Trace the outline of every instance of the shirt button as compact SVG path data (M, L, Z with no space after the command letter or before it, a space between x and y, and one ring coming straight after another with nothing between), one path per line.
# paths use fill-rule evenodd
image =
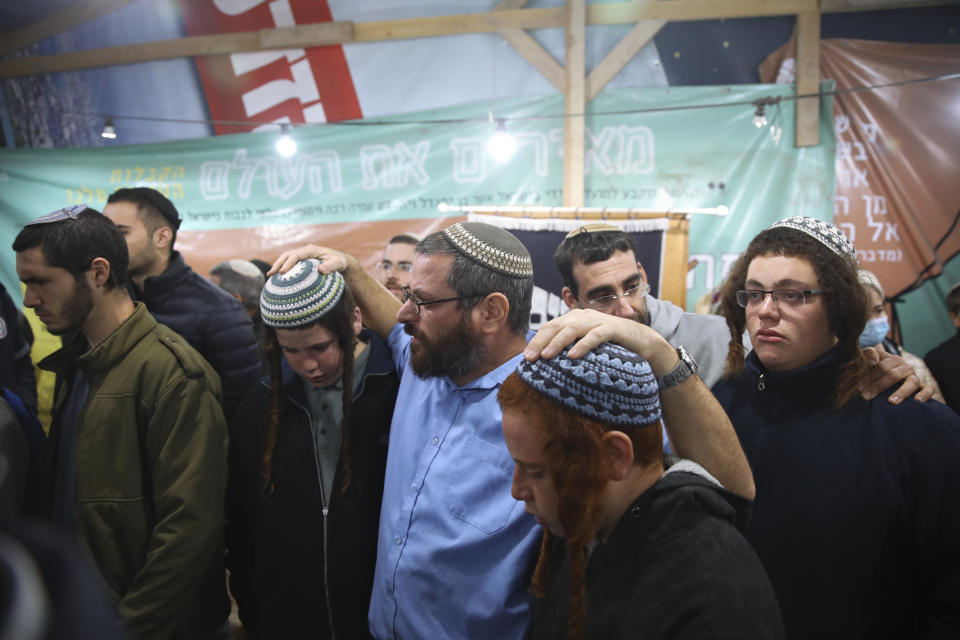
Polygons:
M416 484L412 484L411 487L411 491L412 493L416 493L417 489L418 488Z
M400 545L402 544L402 538L400 537L396 537L395 540L395 544Z
M432 442L433 445L437 445L439 441L440 440L436 437L434 437L431 442Z

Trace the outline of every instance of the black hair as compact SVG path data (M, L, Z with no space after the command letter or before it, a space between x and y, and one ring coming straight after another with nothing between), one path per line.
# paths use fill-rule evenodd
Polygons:
M138 218L144 223L148 237L152 237L155 231L162 227L169 227L172 233L169 250L172 254L177 232L181 223L178 211L171 201L159 191L147 187L120 188L108 197L107 203L128 202L136 205Z
M563 281L565 286L569 288L575 298L579 297L578 286L573 276L573 269L576 264L590 264L607 260L616 252L632 252L636 258L636 246L631 235L619 230L606 230L593 232L583 232L564 239L557 249L554 255L554 261Z
M101 256L111 265L106 285L106 289L125 288L128 282L128 250L123 236L111 220L96 210L87 209L74 218L48 223L28 225L19 232L11 246L16 253L39 247L49 265L65 269L75 278L89 270L93 259Z

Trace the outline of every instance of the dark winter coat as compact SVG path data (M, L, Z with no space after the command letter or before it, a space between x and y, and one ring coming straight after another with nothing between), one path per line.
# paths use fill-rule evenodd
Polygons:
M859 638L933 638L960 637L960 418L946 406L932 400L923 405L910 398L897 407L888 402L891 389L868 402L856 395L839 409L833 409L832 396L842 371L839 344L806 367L780 374L765 369L754 351L747 357L744 371L733 379L721 381L713 391L731 418L754 475L757 490L753 516L746 534L765 567L778 597L788 637L847 640Z
M251 320L242 305L228 293L193 271L184 261L179 252L173 252L168 268L160 275L146 278L142 293L131 283L130 288L133 299L143 301L154 318L180 335L209 362L221 378L224 412L229 422L247 391L257 383L261 369L261 356Z
M271 403L269 381L257 384L239 410L231 445L230 484L228 503L228 564L231 590L238 603L240 618L252 639L331 638L330 619L339 639L369 638L367 618L376 557L377 534L390 424L398 387L388 347L373 333L364 330L360 338L369 341L370 356L353 401L349 440L351 483L343 492L344 457L339 457L330 504L326 506L321 488L303 382L284 362L285 400L280 418L280 428L272 465L273 493L268 499L263 497L262 459Z
M764 639L784 637L775 595L757 556L738 529L748 520L750 502L689 471L670 471L634 501L619 520L605 543L597 543L589 557L585 571L586 637L597 640L658 639ZM532 636L535 640L567 639L570 592L570 561L565 539L553 538L550 550L550 572L546 597L535 602Z

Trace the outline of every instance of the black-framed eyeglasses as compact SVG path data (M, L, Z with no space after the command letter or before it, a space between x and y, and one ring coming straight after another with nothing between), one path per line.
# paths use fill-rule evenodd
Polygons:
M744 308L752 307L761 305L766 295L769 294L777 307L782 302L789 306L798 306L803 305L806 301L807 296L819 295L825 292L821 289L806 290L794 289L764 290L749 289L736 291L736 297L738 305Z
M476 298L485 296L487 294L477 294L445 298L434 300L422 300L412 292L409 286L403 286L401 289L401 299L403 303L410 301L416 306L418 315L422 307L441 303L445 302L462 300Z
M382 260L376 263L376 269L383 271L389 271L393 269L403 272L410 272L412 269L412 263L407 261L403 261L395 263L387 260Z
M588 300L589 306L596 310L602 311L611 307L621 298L631 299L638 294L643 295L647 293L650 289L649 284L641 280L638 284L624 291L618 295L608 295L600 296Z

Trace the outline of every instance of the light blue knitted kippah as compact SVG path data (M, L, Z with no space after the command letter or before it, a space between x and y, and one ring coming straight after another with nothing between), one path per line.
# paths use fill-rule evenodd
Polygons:
M261 317L265 325L281 329L296 328L310 324L329 312L341 298L346 284L340 273L321 274L318 270L319 260L310 258L299 262L285 274L276 273L266 283L261 293L260 302Z
M531 363L522 358L517 370L519 377L534 390L589 418L610 424L625 427L638 427L656 423L661 417L659 390L655 377L647 361L631 351L612 343L603 343L579 359L568 358L569 346L551 360L541 358Z

